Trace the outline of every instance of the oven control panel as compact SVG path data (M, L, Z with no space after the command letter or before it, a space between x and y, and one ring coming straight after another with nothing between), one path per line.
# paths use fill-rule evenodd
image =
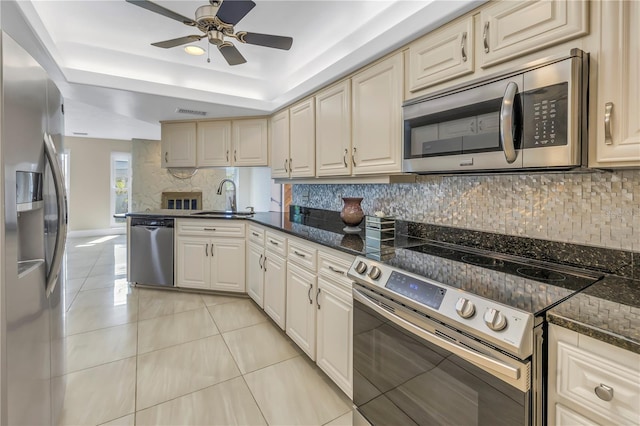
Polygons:
M363 257L357 257L347 275L358 283L437 320L488 342L523 359L533 354L533 334L534 318L531 314L460 289L427 279Z

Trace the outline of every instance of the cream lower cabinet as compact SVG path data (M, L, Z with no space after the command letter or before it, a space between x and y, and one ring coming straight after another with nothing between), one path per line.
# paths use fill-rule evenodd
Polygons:
M176 287L206 289L233 292L245 292L245 242L244 237L245 227L244 223L225 221L190 220L177 220L175 245L175 255Z
M285 330L286 320L286 292L287 268L286 255L287 239L284 235L270 231L267 231L265 235L265 249L263 262L264 282L264 310L281 329Z
M264 256L264 247L248 241L246 260L247 264L246 273L246 286L248 295L262 308L264 309L264 268L263 264Z
M590 155L591 167L640 167L640 62L638 58L640 53L640 1L604 1L599 4L601 8L601 18L600 49L598 56L598 87L596 108L597 118L595 148L595 155Z
M558 326L552 324L549 328L548 407L548 425L553 426L596 425L640 425L640 355Z
M315 272L310 272L288 260L287 269L287 302L286 315L287 319L286 328L286 333L312 360L316 360L316 301L315 303L317 287Z

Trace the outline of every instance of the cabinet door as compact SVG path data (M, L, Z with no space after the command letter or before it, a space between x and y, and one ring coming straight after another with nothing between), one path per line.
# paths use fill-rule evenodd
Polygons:
M196 163L196 122L189 122L187 123L162 123L161 129L162 149L162 156L161 161L162 167L195 167Z
M281 329L285 330L286 300L286 293L287 265L284 259L276 255L271 254L267 252L265 260L263 262L265 275L264 282L264 310L274 321Z
M352 348L353 304L350 294L320 275L318 279L319 291L317 297L317 364L351 399L353 386Z
M543 0L541 1L507 1L491 2L488 6L481 9L480 14L482 38L479 42L479 58L481 67L485 68L572 39L588 34L588 10L589 2L585 1L557 0ZM605 26L604 31L610 31Z
M639 56L640 50L640 1L607 1L602 3L601 44L598 63L598 101L596 107L597 113L596 166L610 167L615 166L627 167L640 166L640 64ZM609 118L609 125L605 124L608 106L610 107Z
M288 261L287 267L286 328L287 335L313 360L315 360L316 320L315 291L316 293L316 276L313 274L289 262Z
M350 80L346 80L328 89L324 90L316 95L316 176L343 176L351 174L351 91Z
M245 292L245 244L244 239L219 239L217 238L212 240L211 273L211 289L232 292Z
M290 153L289 166L292 177L315 177L315 102L314 97L290 107Z
M401 113L403 82L401 54L397 54L355 75L352 79L353 97L352 101L353 127L352 154L353 174L392 173L401 171L402 118Z
M473 15L444 27L427 35L410 45L408 54L409 58L408 83L410 92L414 92L474 72Z
M249 120L234 120L232 123L232 143L233 149L232 164L236 166L268 166L268 140L267 119L251 119Z
M289 178L289 168L288 164L289 160L289 110L287 109L273 116L270 121L271 147L271 174L272 178Z
M186 238L178 237L176 240L176 257L175 261L176 273L176 287L199 288L210 288L211 251L212 247L209 238Z
M264 301L263 297L264 287L264 274L263 269L264 251L263 247L251 243L247 243L246 264L246 285L248 295L262 308L264 308Z
M208 166L231 166L231 121L214 121L212 122L197 122L197 166L201 167Z

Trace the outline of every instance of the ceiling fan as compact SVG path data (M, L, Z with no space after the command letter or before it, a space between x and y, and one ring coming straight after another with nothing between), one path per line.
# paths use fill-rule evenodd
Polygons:
M195 20L188 18L147 0L125 0L132 4L199 29L204 35L190 35L160 42L152 43L153 47L170 48L198 41L206 37L210 43L217 47L229 65L237 65L247 62L232 42L226 41L225 37L232 38L242 43L287 50L291 48L293 39L288 37L242 31L235 32L234 27L257 4L252 0L209 0L210 4L199 7L195 12Z

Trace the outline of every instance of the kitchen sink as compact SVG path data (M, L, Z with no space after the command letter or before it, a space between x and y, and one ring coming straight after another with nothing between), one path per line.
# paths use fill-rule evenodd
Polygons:
M219 210L212 210L208 211L202 211L191 213L191 216L203 216L215 218L234 218L249 217L253 216L254 212L238 212Z

